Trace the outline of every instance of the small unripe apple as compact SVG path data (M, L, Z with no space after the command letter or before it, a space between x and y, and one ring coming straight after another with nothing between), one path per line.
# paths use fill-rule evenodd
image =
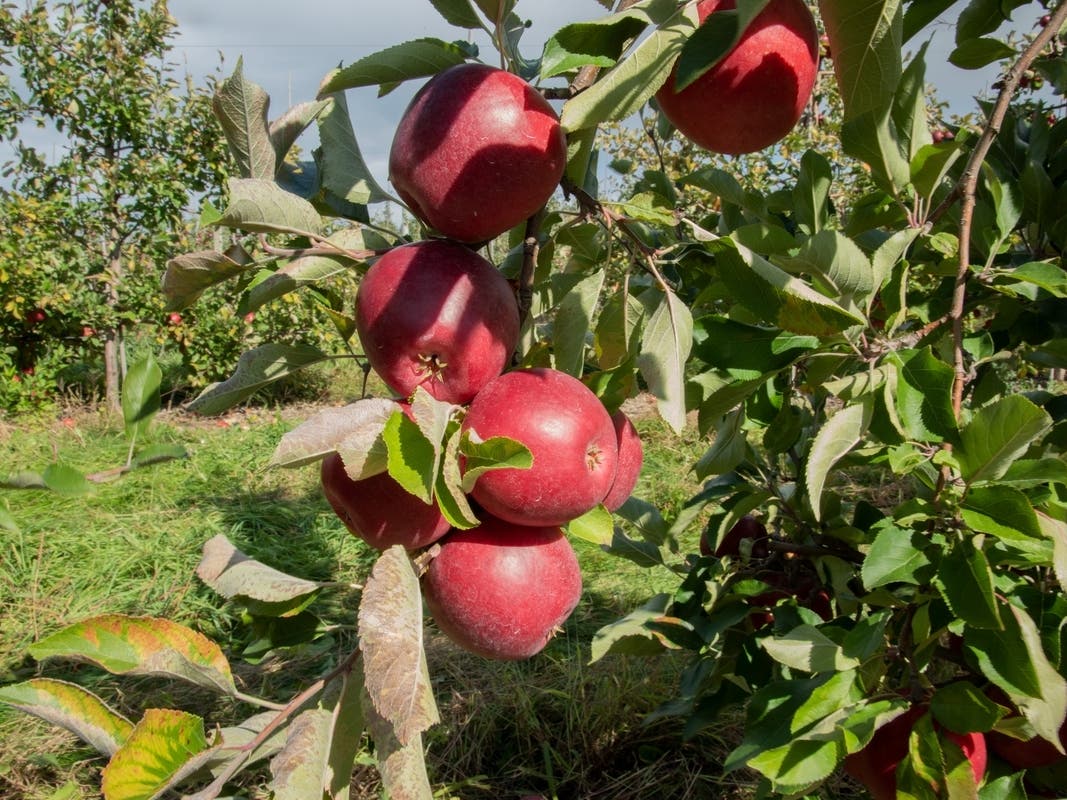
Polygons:
M519 441L530 450L534 461L529 469L503 468L486 472L479 477L470 494L488 513L518 525L562 525L593 509L605 499L615 480L618 460L618 444L612 419L596 395L576 378L554 369L536 368L510 371L492 380L474 397L462 426L482 440L500 436Z
M531 527L514 525L486 515L478 527L465 531L454 531L440 541L440 549L422 578L425 602L437 626L461 647L488 658L514 660L529 658L542 650L576 606L581 594L581 576L577 556L559 527Z
M632 422L626 414L619 409L612 417L618 448L618 464L615 479L607 495L602 502L609 511L614 512L625 503L635 488L640 475L643 462L643 446L640 436Z
M874 800L896 800L896 771L899 764L908 755L909 739L912 728L927 711L926 705L915 705L876 731L872 739L865 748L846 757L843 764L844 771L865 785ZM987 753L984 734L980 733L970 733L962 734L940 729L941 734L954 742L961 750L970 763L976 784L980 784L985 774L987 762Z
M396 129L389 157L389 177L397 191L416 216L447 237L470 243L487 241L528 219L548 201L562 176L566 161L566 141L554 109L532 86L514 74L482 64L466 63L448 69L432 78L413 98Z
M344 468L343 461L337 453L331 453L323 459L320 472L322 489L327 501L349 530L372 547L379 550L398 544L409 550L419 549L432 543L449 531L450 525L436 504L427 504L407 491L386 472L356 481L349 477Z
M467 404L487 382L498 375L508 362L519 338L519 314L514 294L506 279L492 264L464 245L444 240L428 240L395 248L379 259L367 272L357 288L355 311L356 328L367 360L389 387L403 397L409 397L419 385L437 399L457 404Z
M809 100L818 71L819 47L818 34L814 19L804 0L771 0L764 10L753 20L733 49L716 64L681 91L676 91L676 69L655 96L663 114L689 140L710 151L735 155L762 150L786 136L796 124ZM736 0L701 0L696 7L701 24L715 11L735 9Z

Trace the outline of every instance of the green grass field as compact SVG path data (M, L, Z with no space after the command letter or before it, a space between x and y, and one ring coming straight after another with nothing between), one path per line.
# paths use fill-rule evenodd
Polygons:
M191 625L216 640L229 655L245 691L282 701L316 678L350 643L358 596L339 590L315 607L335 628L322 650L295 650L252 666L239 657L250 636L238 609L217 596L194 576L203 542L220 532L253 557L292 574L319 580L359 582L367 573L375 555L345 531L321 497L315 467L270 471L263 469L279 438L312 410L242 411L219 421L164 414L153 430L152 441L184 445L190 458L135 471L82 497L64 497L51 492L5 490L0 497L19 530L0 532L0 677L6 682L42 675L72 680L96 690L133 720L149 705L178 707L225 725L241 710L187 685L152 679L116 679L88 666L62 662L37 663L25 654L32 642L83 617L107 612L158 615ZM728 727L684 744L673 720L644 724L642 720L674 691L682 660L613 657L590 665L588 648L594 631L677 580L665 570L645 570L577 541L586 592L575 614L544 654L524 663L495 663L468 655L431 630L429 659L444 721L426 736L428 765L440 798L496 798L540 794L547 798L636 798L640 797L709 798L752 796L752 775L721 776L720 761L736 740L737 731ZM7 707L0 707L0 798L33 800L97 797L102 759L69 734ZM89 473L123 463L127 449L120 428L96 413L82 412L66 419L26 421L0 429L2 461L8 471L41 470L57 458ZM702 448L694 433L678 438L652 417L638 422L646 444L646 466L637 493L668 511L678 508L695 488L687 469ZM354 778L354 797L379 797L374 768L363 765ZM243 797L266 797L262 773L248 776Z

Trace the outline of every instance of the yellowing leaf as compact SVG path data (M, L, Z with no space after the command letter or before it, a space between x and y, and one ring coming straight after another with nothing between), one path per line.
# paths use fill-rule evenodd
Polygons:
M103 771L102 790L105 800L150 800L169 785L195 757L208 749L203 723L199 717L182 711L163 709L148 709L121 748L117 751Z

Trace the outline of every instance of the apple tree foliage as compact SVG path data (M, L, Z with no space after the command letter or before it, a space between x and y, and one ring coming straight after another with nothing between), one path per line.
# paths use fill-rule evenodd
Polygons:
M467 60L500 61L557 100L570 151L560 200L493 244L529 311L516 364L549 365L582 378L612 410L640 389L653 394L661 418L678 431L694 419L709 446L692 468L704 488L672 519L635 497L612 518L598 511L571 524L569 531L646 567L672 569L678 584L598 633L591 654L680 652L690 659L676 694L656 713L678 717L690 737L729 713L744 720L744 735L723 766L756 770L764 794L810 794L911 702L928 704L939 727L960 733L998 729L1057 742L1067 709L1064 627L1067 611L1067 398L1046 371L1067 366L1067 279L1061 258L1067 239L1067 2L969 0L956 19L952 63L967 70L998 63L1003 76L965 124L934 132L925 88L942 67L924 42L949 0L819 0L816 13L828 40L842 119L832 152L768 153L759 183L719 160L680 174L645 164L626 196L600 196L597 165L627 154L602 151L598 128L640 114L651 135L666 143L672 132L647 104L678 58L695 75L723 54L763 0L717 16L718 37L696 36L694 6L674 0L641 0L559 29L537 57L523 48L524 21L509 1L430 0L461 41L422 38L401 42L327 73L318 96L270 119L268 96L239 69L218 87L214 107L237 163L225 206L205 209L203 221L259 240L172 258L163 288L179 309L225 280L252 310L296 291L319 291L347 348L343 353L266 342L245 354L233 376L198 396L192 409L216 414L280 377L333 358L359 359L348 294L372 258L406 238L371 222L370 208L391 198L361 158L344 90L376 85L382 94ZM421 561L393 547L382 554L362 590L359 647L281 709L240 693L222 650L198 634L165 621L107 615L81 622L36 644L32 656L82 658L116 674L166 674L269 708L234 727L213 729L190 713L156 708L130 722L77 686L41 678L0 689L0 699L74 730L109 757L102 786L107 799L152 797L165 788L194 783L194 798L217 798L238 770L269 758L275 797L343 797L362 730L370 732L385 785L393 798L430 798L420 736L438 719L422 644ZM389 473L420 497L436 498L455 527L474 525L456 455L485 468L522 463L528 453L506 441L475 445L457 435L461 410L416 391L411 422L388 401L370 398L311 418L280 442L271 464L298 468L337 450L352 474ZM314 632L314 600L329 587L279 572L216 538L206 544L199 578L276 630ZM995 762L979 790L953 745L928 724L912 740L900 782L901 797L1021 797L1024 777ZM690 552L701 534L713 545L752 513L769 525L769 555L716 558ZM829 591L829 609L813 610L787 596L770 606L760 596L804 579ZM314 125L321 142L310 161L285 159L299 135ZM480 53L463 38L476 28L488 31L500 53ZM1062 766L1027 778L1063 786ZM1019 716L988 698L993 686L1009 698Z

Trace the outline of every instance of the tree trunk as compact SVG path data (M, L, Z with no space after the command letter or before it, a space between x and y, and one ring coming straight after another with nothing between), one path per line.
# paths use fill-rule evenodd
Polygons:
M117 322L114 328L105 333L104 357L105 363L105 399L107 407L112 412L121 413L121 386L125 371L123 339L123 327L121 322ZM107 288L107 304L113 311L117 308L119 300L118 289L122 272L121 257L121 245L116 244L109 254L109 262Z

